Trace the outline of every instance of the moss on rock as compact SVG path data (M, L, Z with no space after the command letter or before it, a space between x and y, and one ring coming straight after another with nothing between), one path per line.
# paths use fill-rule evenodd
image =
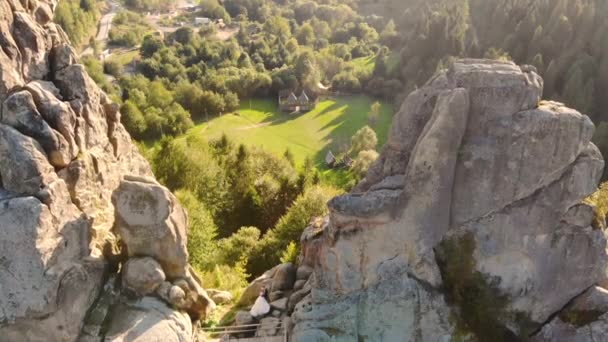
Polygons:
M476 264L473 256L476 246L474 237L471 233L467 233L462 236L445 240L436 248L437 261L442 275L444 292L448 303L453 306L458 308L459 313L456 319L456 335L465 336L471 333L475 335L479 341L519 341L522 340L501 323L501 319L508 317L507 307L510 301L509 296L502 293L499 288L500 279L496 277L490 277L476 270Z

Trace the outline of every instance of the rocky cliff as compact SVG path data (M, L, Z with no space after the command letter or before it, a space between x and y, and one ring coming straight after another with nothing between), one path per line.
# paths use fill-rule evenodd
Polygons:
M140 340L187 341L192 338L192 320L198 319L214 306L187 262L187 216L171 193L155 182L147 162L140 156L120 121L119 109L95 84L78 61L63 30L51 21L56 4L55 0L0 0L0 332L1 340L11 341Z
M461 60L408 96L394 120L388 142L366 179L351 193L329 201L330 216L309 228L303 237L303 265L314 267L310 293L304 299L294 298L292 319L295 325L291 335L298 341L514 341L531 339L535 341L591 341L608 340L608 291L604 289L608 260L606 232L594 225L594 208L582 202L597 188L604 165L602 157L591 141L594 128L589 118L558 103L541 101L543 81L532 67L503 62L480 60Z

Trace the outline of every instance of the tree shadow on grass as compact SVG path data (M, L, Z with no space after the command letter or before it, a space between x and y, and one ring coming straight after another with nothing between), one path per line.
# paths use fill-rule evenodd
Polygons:
M273 126L282 124L286 122L294 120L299 118L310 113L310 112L287 113L280 111L277 107L277 111L272 113L267 118L262 121L262 123L268 124ZM325 108L315 115L315 119L323 115L331 112L337 110L340 105L337 103L335 103Z

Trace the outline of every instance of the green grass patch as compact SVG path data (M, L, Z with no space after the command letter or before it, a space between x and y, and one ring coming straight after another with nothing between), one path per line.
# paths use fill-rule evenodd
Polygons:
M135 60L137 58L139 58L139 49L129 50L131 51L122 52L118 52L111 55L108 59L108 61L116 62L118 64L122 67L129 64Z
M182 139L189 135L201 135L209 140L218 138L225 134L236 142L252 146L257 146L278 154L283 154L288 147L293 154L296 161L300 166L307 157L313 158L316 164L322 168L326 154L330 149L337 154L341 146L348 145L353 134L367 124L367 115L371 106L377 100L366 96L332 98L320 102L315 109L307 113L294 115L279 112L276 101L268 99L243 100L240 108L235 114L227 114L213 119L206 123L201 123L186 133ZM386 141L393 114L393 107L386 103L382 103L381 112L378 122L374 128L377 134L380 148Z
M357 74L369 74L373 73L375 67L377 55L372 55L374 56L362 57L353 59L350 63L354 66L354 69Z

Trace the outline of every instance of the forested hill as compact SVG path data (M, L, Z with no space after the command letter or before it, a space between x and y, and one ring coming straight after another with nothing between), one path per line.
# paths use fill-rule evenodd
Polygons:
M401 54L400 79L407 85L405 94L414 87L419 86L440 67L447 64L453 57L486 57L511 59L517 63L535 65L545 81L544 97L560 101L590 116L599 127L595 140L606 156L608 152L608 123L608 111L608 59L608 2L604 0L375 0L361 0L360 11L392 18L400 34L393 48Z

